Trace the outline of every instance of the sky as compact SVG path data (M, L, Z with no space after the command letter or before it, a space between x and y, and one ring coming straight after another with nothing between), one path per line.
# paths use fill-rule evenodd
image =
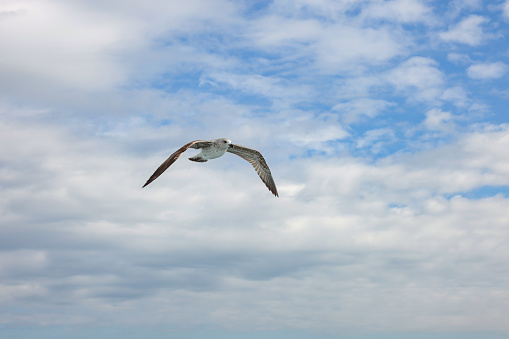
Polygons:
M509 106L509 0L335 0L275 0L271 1L187 0L114 1L110 0L0 0L0 333L1 338L85 338L392 339L509 338ZM150 186L141 188L150 175L173 152L191 140L223 138L261 151L270 167L281 197L273 197L248 163L231 153L203 164L186 160L198 152L190 150Z

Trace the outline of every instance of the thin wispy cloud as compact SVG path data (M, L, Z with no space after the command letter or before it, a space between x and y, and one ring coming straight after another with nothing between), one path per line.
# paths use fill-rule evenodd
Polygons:
M506 19L509 19L509 3L507 0L503 5L503 14Z
M434 21L433 10L425 2L418 0L393 0L389 1L375 1L370 6L366 6L362 13L364 15L368 18L372 18L388 20L392 23L425 23L432 24Z
M0 8L0 297L0 337L28 338L89 337L120 338L267 338L330 338L418 336L430 339L461 336L493 339L506 338L509 332L505 315L509 313L507 259L509 192L509 131L507 115L507 67L508 2L451 1L446 4L419 0L331 0L217 1L193 0L182 2L151 0L143 2L25 0L1 2ZM199 152L191 149L149 187L140 188L156 167L186 141L224 137L259 150L269 164L281 198L270 197L251 166L232 155L202 164L185 160Z

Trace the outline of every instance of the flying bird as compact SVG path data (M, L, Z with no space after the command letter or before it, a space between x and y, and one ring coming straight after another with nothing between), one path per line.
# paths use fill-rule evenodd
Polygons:
M209 160L218 158L222 156L227 152L235 154L247 161L252 165L261 179L269 190L277 197L279 197L274 180L273 179L270 170L261 153L257 150L234 144L229 139L223 138L208 141L198 140L187 143L171 155L159 167L146 182L143 187L148 185L157 178L179 158L181 154L190 148L202 150L198 154L188 159L196 162L205 162Z

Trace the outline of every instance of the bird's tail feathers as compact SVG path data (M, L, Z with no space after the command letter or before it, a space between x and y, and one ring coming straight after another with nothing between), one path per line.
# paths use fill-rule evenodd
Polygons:
M199 155L198 155L188 158L189 160L197 162L206 162L209 160L204 159Z

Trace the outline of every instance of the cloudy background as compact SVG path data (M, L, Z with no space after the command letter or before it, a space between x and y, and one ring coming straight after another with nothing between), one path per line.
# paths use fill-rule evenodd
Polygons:
M509 80L509 1L455 0L297 0L249 1L205 0L167 1L0 0L0 336L8 338L385 338L509 338ZM145 189L140 187L166 157L189 140L221 138L262 151L273 173L281 198L272 197L248 163L231 154L202 165L185 160L197 152L191 150L166 173Z

